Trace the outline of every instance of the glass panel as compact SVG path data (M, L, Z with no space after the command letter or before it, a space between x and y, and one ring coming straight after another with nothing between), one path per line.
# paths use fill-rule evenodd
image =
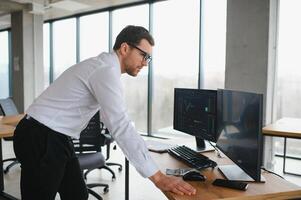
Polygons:
M44 87L45 89L49 86L50 82L49 76L50 72L50 58L49 54L50 50L50 46L49 29L49 23L47 23L43 25L43 43L44 63Z
M109 39L108 41L109 35L109 29L108 31L109 25L108 12L103 12L105 13L100 13L84 16L80 18L80 60L83 60L90 57L96 56L102 52L105 51L107 52L109 48Z
M226 33L226 20L227 0L203 0L202 9L202 41L203 63L203 71L204 75L202 76L204 83L204 88L211 89L224 88L225 72L225 65Z
M154 71L153 96L152 129L154 133L170 132L172 130L173 118L173 106L174 88L178 87L191 88L198 88L198 82L199 50L199 18L200 9L199 1L191 0L180 0L176 1L165 1L154 4L154 36L156 43L154 50L154 56L153 65Z
M147 30L149 26L149 22L148 18L149 14L148 5L139 5L141 6L136 6L120 9L113 11L113 23L112 27L113 31L112 36L113 46L115 41L115 40L120 31L125 27L125 26L130 25L144 26Z
M136 128L140 131L145 132L147 131L147 93L148 71L148 67L144 67L140 72L137 77L131 77L128 75L122 75L122 81L124 85L125 90L125 97L128 108L129 115L135 124ZM142 26L148 29L148 5L142 5L140 6L131 7L117 10L113 12L113 22L112 26L113 30L113 45L118 34L125 26L130 25L137 25Z
M280 1L279 14L279 23L278 56L278 67L276 96L277 108L277 119L285 117L301 118L301 108L299 103L301 100L301 67L300 69L301 62L300 55L301 37L300 39L301 31L301 27L297 25L300 21L301 15L300 11L301 7L301 1L297 0L287 0L285 1ZM287 150L287 154L301 157L301 140L288 139ZM275 138L276 142L276 153L283 154L283 138Z
M71 18L71 19L56 21L53 24L53 55L54 79L55 79L64 71L71 66L76 63L76 22L75 18Z
M5 98L9 97L9 44L8 31L2 31L4 32L0 32L0 84L0 98Z

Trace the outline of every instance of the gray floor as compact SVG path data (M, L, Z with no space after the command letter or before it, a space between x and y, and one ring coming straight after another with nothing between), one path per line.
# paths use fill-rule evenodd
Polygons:
M95 191L101 194L104 200L120 200L124 199L124 170L121 172L118 171L117 167L112 167L116 174L116 180L112 182L111 175L107 170L95 170L91 172L88 176L88 182L100 182L109 184L110 186L109 192L103 195L103 188L96 188ZM130 200L166 200L166 197L147 179L142 178L131 166L130 171ZM14 166L8 174L4 176L5 180L5 191L10 194L18 198L20 198L19 186L20 168L19 166ZM283 175L282 172L282 158L276 157L275 160L276 167L275 168L275 172L283 176L287 180L301 187L301 176ZM292 171L301 174L301 161L299 161L288 159L287 162L287 171ZM3 157L6 158L14 156L12 149L12 143L10 142L3 141ZM118 147L117 150L112 152L111 161L120 163L124 165L124 158ZM88 200L93 200L96 199L90 196ZM58 195L56 200L60 199Z

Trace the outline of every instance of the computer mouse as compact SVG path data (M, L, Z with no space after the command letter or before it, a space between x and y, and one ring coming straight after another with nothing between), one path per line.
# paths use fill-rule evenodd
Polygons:
M204 175L200 174L200 172L193 170L191 171L186 172L183 176L183 180L192 181L205 181L206 179L206 177Z

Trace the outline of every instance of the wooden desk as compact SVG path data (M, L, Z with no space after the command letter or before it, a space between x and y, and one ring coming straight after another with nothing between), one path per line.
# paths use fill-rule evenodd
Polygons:
M15 128L14 126L2 124L0 121L0 138L10 137L13 136L13 135Z
M247 191L241 191L214 186L213 187L212 182L217 178L224 178L220 171L219 171L217 167L214 169L207 169L202 171L202 174L206 176L207 180L203 182L190 182L197 190L197 194L193 196L184 196L176 195L172 193L168 192L163 193L171 200L201 200L220 199L235 200L252 199L257 200L276 199L301 198L301 188L275 175L265 172L262 173L266 180L266 183L250 183ZM163 173L168 168L187 168L187 166L181 162L175 159L166 153L161 154L157 153L150 153L159 166ZM220 165L229 164L233 163L226 157L222 158L218 158L215 154L215 152L208 152L203 154L209 157Z
M269 136L275 136L288 138L292 138L301 139L301 119L297 118L283 118L273 123L268 125L262 129L263 134Z
M18 114L20 115L8 116L0 116L0 138L10 137L13 136L15 128L15 127L24 116L24 114Z
M0 116L0 124L10 125L12 126L16 126L19 122L25 115L23 114L18 114L20 115L6 116Z
M283 163L283 173L289 174L296 175L300 176L300 174L293 173L285 171L286 161L286 152L287 138L301 139L301 119L297 118L283 118L273 123L268 125L262 129L262 133L267 136L271 136L282 137L284 138L284 144ZM295 159L299 159L301 158L291 157L291 158Z
M16 198L4 192L4 185L3 168L3 164L2 159L3 161L2 148L2 143L1 139L6 137L10 137L13 136L15 128L15 127L18 123L24 116L25 115L17 115L15 116L4 116L6 117L1 116L0 118L0 198L2 199L1 197L4 197L4 199L17 200Z

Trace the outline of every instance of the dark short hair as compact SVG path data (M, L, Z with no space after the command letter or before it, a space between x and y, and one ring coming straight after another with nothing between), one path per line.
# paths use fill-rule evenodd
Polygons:
M154 40L148 30L143 27L140 26L128 25L120 32L116 38L116 40L113 49L116 50L120 48L121 44L125 42L128 43L135 45L138 45L142 39L146 39L153 47L154 45Z

